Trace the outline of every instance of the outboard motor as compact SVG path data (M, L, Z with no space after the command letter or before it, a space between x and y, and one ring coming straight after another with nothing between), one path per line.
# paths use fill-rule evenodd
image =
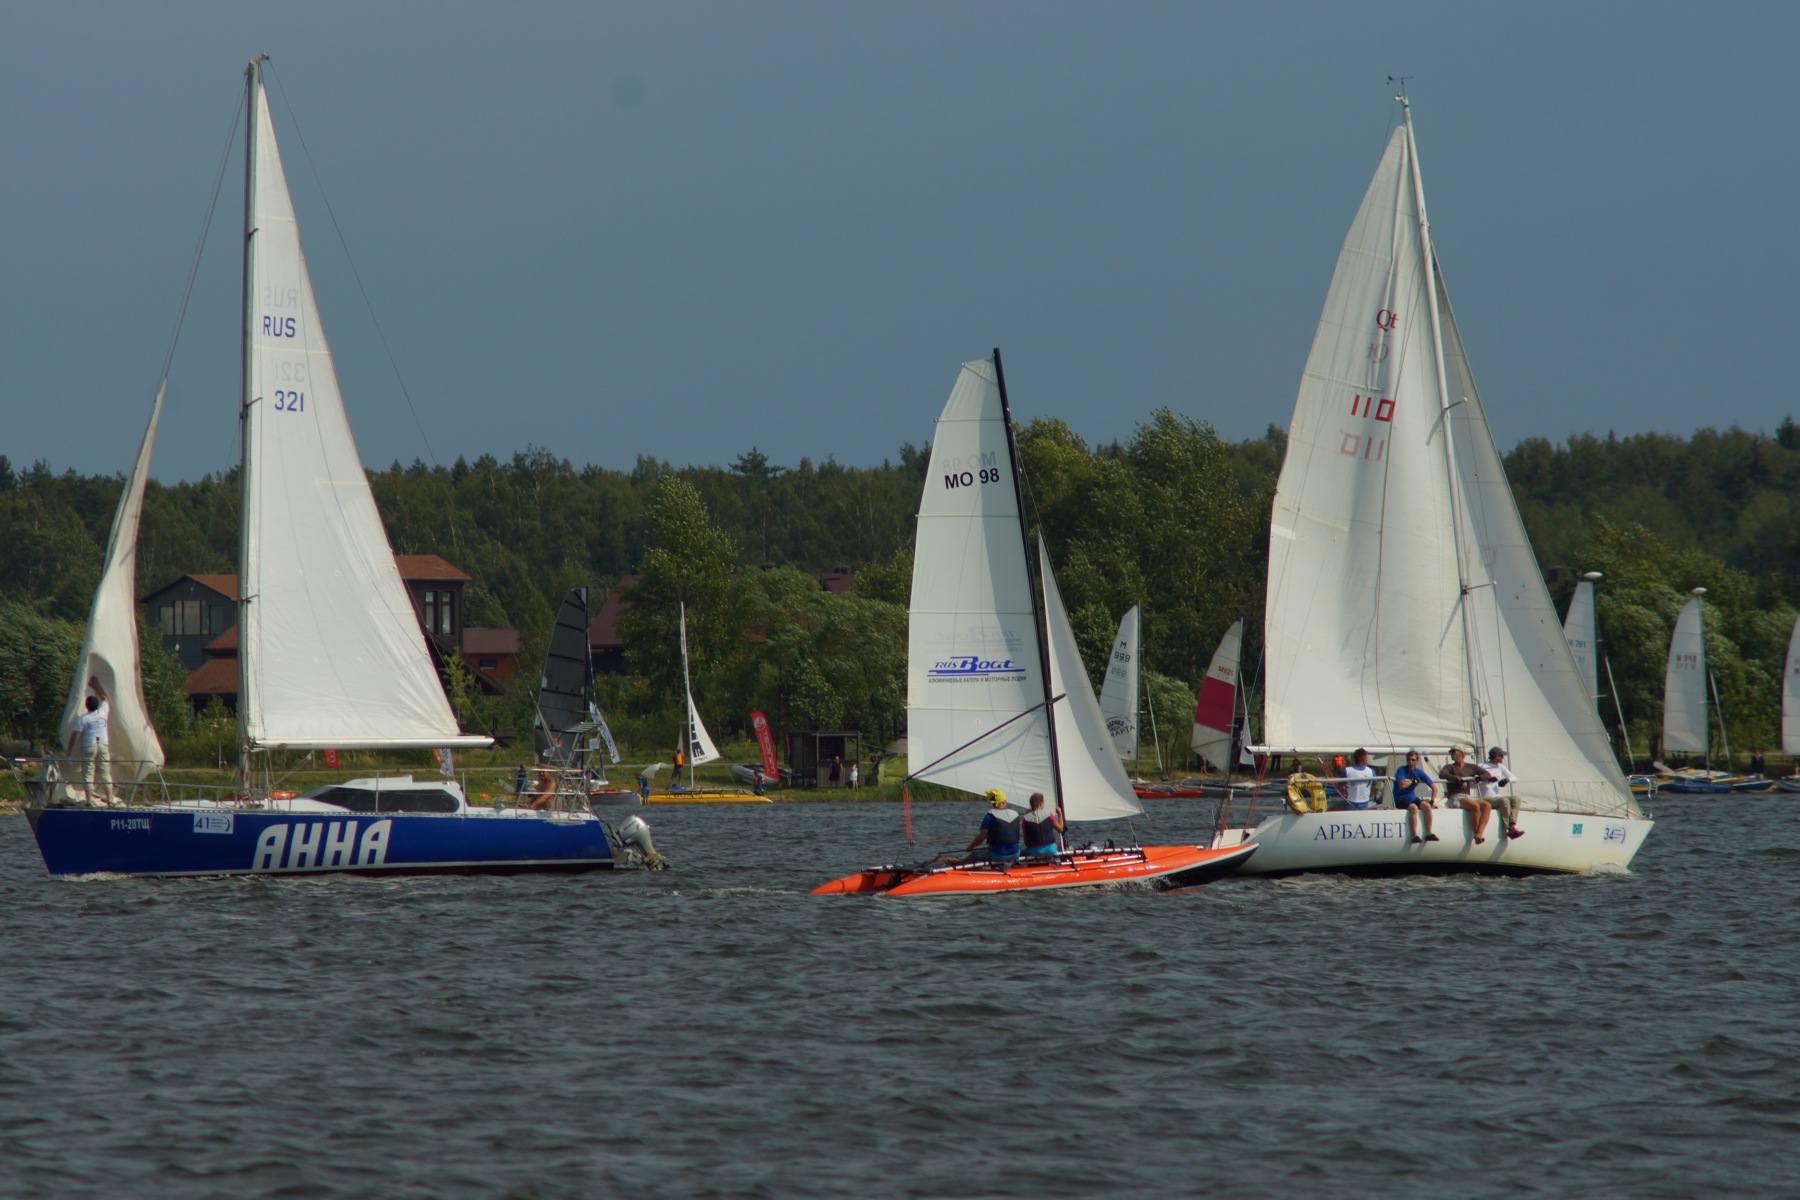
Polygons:
M616 833L621 846L632 860L641 862L647 869L660 870L667 868L667 862L654 847L649 827L638 815L630 815L622 822Z

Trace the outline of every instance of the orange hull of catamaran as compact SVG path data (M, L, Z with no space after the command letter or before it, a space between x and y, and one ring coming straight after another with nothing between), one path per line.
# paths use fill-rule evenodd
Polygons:
M1068 852L1050 861L964 864L923 870L898 867L871 868L819 886L812 894L874 894L890 896L917 896L994 893L1033 889L1054 889L1146 880L1164 888L1196 886L1234 871L1250 855L1237 853L1243 846L1221 850L1195 846L1155 846Z

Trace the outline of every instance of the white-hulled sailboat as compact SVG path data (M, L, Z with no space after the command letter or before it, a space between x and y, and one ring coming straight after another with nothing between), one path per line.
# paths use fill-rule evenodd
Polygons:
M1744 790L1767 790L1771 785L1763 779L1750 780L1710 769L1710 743L1709 700L1717 713L1727 764L1731 756L1715 682L1707 665L1701 597L1708 589L1692 588L1693 597L1681 610L1672 633L1666 666L1664 698L1663 753L1701 754L1707 762L1703 769L1673 770L1658 761L1656 781L1658 793L1715 795Z
M1781 741L1783 754L1793 762L1800 763L1800 618L1796 618L1785 660L1782 697ZM1800 791L1800 771L1777 780L1782 791Z
M966 363L937 423L918 518L909 618L908 679L908 776L979 794L997 788L1016 804L1039 792L1071 823L1128 818L1142 813L1081 660L1043 542L1037 543L1043 602L1033 588L1017 455L998 349L992 360ZM1197 846L1115 847L1108 845L1002 862L946 863L871 868L822 885L814 894L874 893L892 896L942 895L1072 887L1143 880L1184 887L1229 873L1254 846L1213 849Z
M1258 822L1226 809L1215 845L1260 845L1245 872L1478 869L1567 872L1629 863L1651 827L1629 791L1577 669L1524 530L1478 397L1433 249L1410 114L1403 110L1344 244L1300 387L1272 514L1265 622L1265 747L1272 754L1326 757L1364 748L1380 758L1416 748L1438 761L1453 745L1505 748L1517 773L1523 836L1476 843L1461 812L1438 813L1438 841L1412 842L1404 814L1390 808L1273 814Z
M127 814L45 806L27 812L47 866L53 874L121 873L158 875L578 871L614 866L614 845L606 827L582 805L577 809L473 808L456 782L397 777L348 780L295 797L271 792L267 753L280 750L449 748L487 746L491 738L460 733L389 547L350 428L308 273L265 94L260 56L246 71L247 106L239 619L239 717L243 787L224 799L163 802ZM133 686L115 680L111 695L137 695Z

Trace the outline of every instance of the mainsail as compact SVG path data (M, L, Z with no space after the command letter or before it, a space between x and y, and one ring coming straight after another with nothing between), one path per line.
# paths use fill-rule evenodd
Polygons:
M108 734L114 777L123 781L138 781L165 762L163 751L149 716L142 688L136 601L136 559L138 531L152 450L167 382L158 390L137 456L124 483L109 538L102 577L94 596L90 617L61 724L59 742L66 743L83 711L90 677L98 679L109 700Z
M1238 677L1243 622L1240 618L1229 627L1218 646L1203 680L1196 704L1190 748L1217 769L1229 770L1232 732L1237 705Z
M1272 749L1335 752L1497 744L1509 749L1522 779L1517 790L1527 807L1635 815L1636 810L1558 621L1504 475L1435 258L1409 117L1392 135L1344 244L1301 384L1272 516L1265 636L1267 649L1266 742Z
M1135 604L1120 621L1100 696L1100 707L1120 759L1136 762L1139 746L1137 715L1139 706L1139 672L1138 668L1140 609Z
M1586 581L1577 584L1565 617L1564 633L1586 692L1598 703L1598 686L1596 660L1596 624L1593 583Z
M908 756L917 777L974 793L997 787L1012 793L1054 792L1043 674L1017 494L996 372L993 362L965 363L937 423L917 523L908 638Z
M1686 604L1679 615L1671 638L1665 677L1663 747L1664 752L1709 753L1709 734L1707 714L1707 673L1700 599L1696 596Z
M680 638L687 720L685 753L687 757L691 775L691 768L718 760L721 756L706 729L693 700L689 670L685 616L685 603L680 604Z
M491 738L461 736L393 558L347 418L305 260L258 64L252 64L246 229L240 626L240 717L245 744L258 748L346 748L484 746Z
M1781 730L1783 754L1791 758L1800 757L1800 618L1797 618L1790 640L1785 666L1782 700L1782 725Z
M579 587L570 590L561 603L549 641L538 691L535 736L539 753L551 748L557 757L572 760L577 752L578 727L588 720L588 696L593 680L587 633L588 619L587 590Z

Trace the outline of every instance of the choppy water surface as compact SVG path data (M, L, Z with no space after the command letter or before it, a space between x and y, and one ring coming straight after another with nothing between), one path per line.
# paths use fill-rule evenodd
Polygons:
M792 805L647 811L676 872L566 878L264 881L50 881L20 816L0 821L0 1192L25 1196L947 1195L1793 1196L1800 1183L1800 847L1790 799L1669 799L1632 875L1583 878L1229 881L1185 893L1081 892L916 902L807 896L808 887L860 865L906 857L895 805ZM915 805L915 831L932 852L973 833L978 808ZM1156 842L1198 838L1210 806L1172 800L1153 804Z

